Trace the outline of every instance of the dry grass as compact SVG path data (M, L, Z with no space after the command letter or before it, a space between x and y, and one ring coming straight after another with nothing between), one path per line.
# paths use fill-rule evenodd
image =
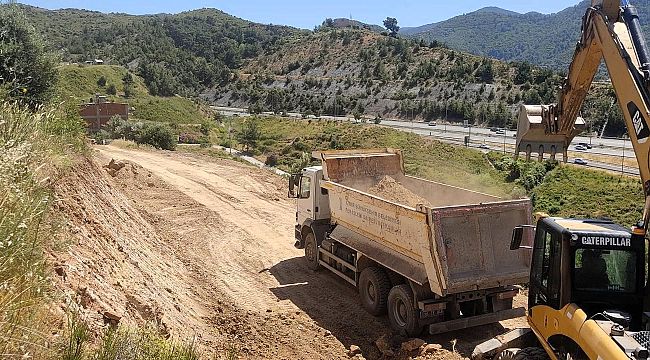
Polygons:
M49 355L49 333L46 328L48 320L44 305L47 301L48 283L45 274L45 263L42 255L45 237L57 231L50 228L46 219L52 195L48 186L53 168L62 164L66 148L83 148L82 129L79 123L69 122L70 118L60 111L40 111L33 113L4 102L0 107L0 340L0 353L4 357L24 357L43 358Z

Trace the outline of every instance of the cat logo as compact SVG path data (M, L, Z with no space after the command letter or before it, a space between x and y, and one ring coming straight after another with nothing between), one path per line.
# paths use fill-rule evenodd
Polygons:
M583 236L580 242L584 245L599 246L625 247L631 247L631 239L629 238L616 237L598 236Z
M644 117L642 113L638 107L633 102L629 102L627 106L628 110L630 114L637 138L641 143L650 136L650 130Z

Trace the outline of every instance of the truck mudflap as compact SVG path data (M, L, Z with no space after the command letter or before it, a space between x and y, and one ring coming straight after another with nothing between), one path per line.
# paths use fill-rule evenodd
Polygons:
M521 317L526 315L526 311L524 307L520 307L486 314L436 323L429 325L429 333L433 335L453 331L494 323L505 320Z

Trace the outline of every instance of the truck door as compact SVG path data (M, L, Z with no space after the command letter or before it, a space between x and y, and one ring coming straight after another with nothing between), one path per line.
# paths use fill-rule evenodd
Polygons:
M314 219L314 200L315 196L314 185L314 172L305 172L300 178L298 186L297 203L297 224L304 224L307 219Z
M545 225L544 223L540 222L537 227L533 252L530 283L529 304L529 309L533 309L538 305L545 305L556 309L560 309L560 275L561 253L561 235Z

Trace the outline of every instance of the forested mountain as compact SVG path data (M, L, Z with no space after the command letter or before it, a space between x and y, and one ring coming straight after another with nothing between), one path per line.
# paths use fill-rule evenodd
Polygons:
M53 49L59 51L63 60L77 62L100 58L111 64L122 65L142 78L151 95L170 96L177 94L196 96L220 105L248 107L253 111L295 112L318 115L327 114L431 120L447 117L452 121L468 121L475 124L504 126L512 122L517 106L522 103L535 104L552 102L562 78L560 74L522 62L505 63L488 57L472 55L442 46L440 42L391 37L356 26L341 28L323 25L313 32L294 29L289 27L257 24L233 17L218 10L204 9L173 15L136 16L75 10L48 11L24 6L25 12ZM610 115L611 91L607 86L589 98L583 110L584 116L595 121L596 126ZM514 16L509 12L497 9L485 9L478 13ZM610 121L608 135L617 135L621 128L615 120Z
M303 36L305 32L290 27L258 24L237 18L214 9L202 9L174 15L161 14L157 15L137 16L122 14L111 14L71 9L51 11L23 5L24 12L53 49L61 53L61 57L66 61L77 62L98 58L113 64L124 65L144 78L146 84L153 95L195 94L202 89L216 86L230 80L233 69L240 67L243 61L276 50L280 44L293 38Z
M442 42L453 48L479 55L492 57L506 61L527 61L537 65L563 70L567 68L579 37L582 18L591 1L585 0L576 5L554 14L547 15L538 13L523 14L492 7L483 9L444 21L419 27L401 29L400 35L411 38L422 39L428 42L434 40ZM646 34L650 35L650 0L633 0L632 3L637 6Z

